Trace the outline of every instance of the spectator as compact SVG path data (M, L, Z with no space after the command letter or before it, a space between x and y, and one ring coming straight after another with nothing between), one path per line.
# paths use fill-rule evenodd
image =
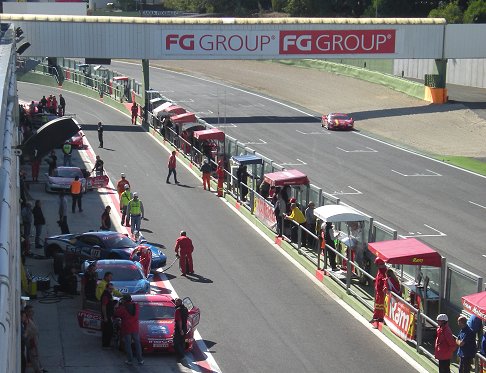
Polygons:
M72 146L69 141L67 139L62 148L63 156L63 165L71 167L72 165Z
M95 294L97 300L101 300L102 295L105 290L106 290L108 283L111 283L113 276L112 272L109 272L109 271L104 274L103 279L99 281L96 287ZM114 295L120 297L122 296L122 292L121 294L117 289L114 289L113 292Z
M278 238L283 236L283 223L284 217L286 213L286 205L285 201L282 197L281 195L281 191L278 191L275 196L274 209L274 213L276 220L276 226Z
M49 157L45 160L48 164L48 175L53 177L54 171L57 167L57 157L54 149L50 153Z
M402 295L401 286L399 281L393 269L389 268L386 272L386 286L387 290L392 292L400 296Z
M186 231L180 231L180 237L176 241L175 245L175 249L176 257L179 258L179 263L182 274L182 276L186 276L187 273L192 274L194 273L193 267L193 263L192 254L194 250L194 247L191 239L187 237Z
M96 271L96 264L91 262L87 268L84 274L82 279L82 283L84 295L87 300L93 301L97 301L96 296L96 290L98 278L98 275Z
M61 93L59 96L59 114L60 116L64 116L65 114L66 102Z
M95 175L98 176L102 176L104 173L104 163L102 159L101 159L99 155L97 155L96 158L95 164L91 172L92 172L96 171ZM102 147L101 145L100 147Z
M34 313L33 307L28 305L25 308L27 319L25 329L25 333L27 352L27 360L31 365L34 373L38 373L47 372L47 370L43 369L40 362L39 357L39 337L38 328L36 324L33 319Z
M137 123L138 107L137 103L135 102L134 101L131 107L131 121L132 125L136 125Z
M295 202L291 203L291 211L290 215L285 215L286 219L294 221L297 224L292 224L291 231L291 241L293 242L297 242L298 238L298 236L299 226L306 223L306 220L304 215Z
M133 235L136 232L140 231L141 225L141 220L144 219L144 207L142 202L139 198L137 192L133 192L133 199L128 203L127 208L127 214L129 214L129 218L131 222L131 231Z
M32 211L35 230L35 248L42 248L40 235L41 237L43 227L45 224L45 218L43 214L43 212L41 208L41 202L40 200L36 200L35 205Z
M177 354L179 359L183 359L185 354L184 337L187 332L187 324L188 312L187 308L183 304L181 299L178 298L174 300L176 308L174 319L175 323L173 341L174 348Z
M103 130L104 132L103 126L101 122L98 122L98 126L97 128L99 143L99 148L103 148Z
M375 260L375 264L376 264L378 268L378 272L375 278L375 289L374 308L373 317L370 321L370 323L383 322L384 320L384 304L385 300L386 280L386 267L385 262L381 259L377 257Z
M110 348L112 336L113 336L113 320L112 320L114 313L114 302L113 295L114 287L111 282L107 282L104 290L100 297L101 303L102 325L101 324L102 332L102 348Z
M172 151L170 158L169 156L168 165L168 175L166 181L166 183L170 183L169 179L172 174L174 175L174 181L177 185L179 182L177 181L176 164L176 151Z
M124 192L121 194L120 199L120 210L122 214L121 223L122 226L130 226L130 215L128 211L128 205L129 203L132 199L132 195L129 189L130 188L129 184L125 184L124 188Z
M205 190L207 185L207 190L210 191L211 171L211 167L209 163L208 159L204 159L203 164L201 167L202 177L204 191Z
M26 357L26 333L25 333L28 320L27 319L26 311L25 310L21 310L21 336L20 334L21 340L21 348L20 352L21 358L21 373L25 373L26 369L27 362Z
M58 281L59 285L56 290L72 295L78 295L77 287L78 281L75 268L73 267L67 267L58 275Z
M115 316L121 318L121 333L125 343L125 351L127 355L126 365L132 365L133 356L132 347L132 340L135 347L136 355L139 365L143 365L142 352L139 333L139 305L133 302L130 294L124 294L120 303L115 310Z
M63 234L70 234L67 221L67 199L64 193L64 191L61 191L59 195L59 205L58 212L59 216L58 225L60 226L62 235Z
M72 213L75 213L75 208L77 203L77 205L80 213L81 211L82 213L82 184L80 180L79 181L79 176L75 176L75 178L71 183L70 187L70 191L72 196Z
M41 160L38 156L38 150L36 149L35 148L34 153L31 164L32 174L32 180L37 183L39 174Z
M475 335L474 333L467 324L467 317L460 315L457 321L458 325L461 329L456 339L456 343L458 347L457 354L460 360L459 367L459 373L469 373L471 370L472 363L476 353L476 346Z
M445 314L439 314L437 317L438 328L437 326L435 345L434 354L435 358L439 360L439 373L450 373L450 364L451 358L453 353L456 348L456 342L451 330L448 324L448 316Z
M117 183L117 190L119 197L120 198L121 198L121 194L125 191L125 185L128 185L130 188L130 183L126 178L125 173L121 173L121 178Z
M240 199L242 202L246 202L246 197L248 193L248 186L247 188L248 178L249 174L248 174L246 165L240 165L238 169L237 170L237 182L239 189L240 195Z
M32 211L30 203L26 202L24 202L20 205L22 206L21 210L21 214L23 227L24 237L28 240L30 236L33 217Z
M108 231L111 230L111 219L110 214L111 208L110 206L106 206L104 211L101 216L101 223L100 230Z
M57 114L58 107L58 103L56 97L57 96L53 96L51 102L51 113L53 114Z
M39 106L42 110L40 111L44 111L45 107L46 109L47 104L47 100L45 96L45 94L39 102Z
M307 206L305 210L305 217L306 223L303 225L305 226L307 230L314 234L316 233L315 229L316 225L316 218L314 214L315 205L314 202L310 201ZM314 248L315 246L315 241L313 237L311 236L306 232L305 232L303 240L303 245L308 247L310 248Z
M330 247L335 250L335 241L339 233L335 231L332 222L327 222L321 225L322 232L321 236L323 240L322 239L323 245L320 247L324 250L326 250L326 245ZM327 258L332 271L337 271L336 260L336 255L335 251L331 250L327 250Z

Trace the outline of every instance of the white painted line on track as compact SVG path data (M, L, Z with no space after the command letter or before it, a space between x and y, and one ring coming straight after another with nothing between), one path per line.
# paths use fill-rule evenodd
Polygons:
M298 130L295 131L303 135L330 135L330 132L328 131L324 131L324 130L317 132L318 131L309 132L305 132Z
M219 124L214 127L221 128L236 128L237 126L235 124L231 123L230 124L226 124L220 125Z
M241 144L246 145L263 145L267 144L267 142L261 139L257 139L260 141L253 141L245 142L241 142Z
M470 203L476 206L480 207L484 209L486 209L486 206L481 205L472 201L467 201Z
M307 163L299 159L295 159L300 163L294 163L290 162L286 163L278 163L282 166L296 166L307 165Z
M373 149L369 147L365 147L365 149L347 150L344 149L339 147L336 147L337 149L347 153L377 153L378 151Z
M436 172L426 169L429 173L422 173L408 174L404 174L400 172L393 169L391 171L405 177L433 177L442 176L442 175Z
M433 231L438 232L435 234L423 234L420 232L409 232L409 235L399 235L400 237L405 238L427 237L445 237L448 235L444 233L435 228L434 228L429 225L425 224L423 225Z
M178 105L180 103L189 103L196 102L192 99L187 99L183 100L177 100Z
M357 189L352 187L353 186L349 186L347 187L353 190L353 192L336 191L332 193L329 194L333 195L355 195L364 194L358 190Z

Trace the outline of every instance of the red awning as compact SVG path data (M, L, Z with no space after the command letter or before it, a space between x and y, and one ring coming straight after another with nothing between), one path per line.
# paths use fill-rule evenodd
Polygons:
M264 181L272 186L300 185L305 185L309 184L309 180L307 176L303 173L295 169L287 170L272 173L264 174Z
M186 113L186 110L182 107L175 105L174 105L162 110L168 113L170 113L174 115L178 115L181 114Z
M486 291L481 292L472 294L462 297L462 302L464 309L470 313L475 315L484 321L486 321Z
M113 77L113 79L111 80L116 81L127 81L130 79L126 76L116 76L118 77Z
M195 138L201 141L208 140L213 140L224 141L225 139L225 135L223 131L216 129L209 129L205 130L195 131L193 135L194 137Z
M195 114L190 112L185 112L187 113L179 114L175 115L171 117L171 121L174 123L190 123L197 122L197 120Z
M441 267L441 257L439 253L420 241L414 238L408 238L406 239L385 241L369 243L368 246L369 250L376 256L391 264L410 265L421 265L437 267Z

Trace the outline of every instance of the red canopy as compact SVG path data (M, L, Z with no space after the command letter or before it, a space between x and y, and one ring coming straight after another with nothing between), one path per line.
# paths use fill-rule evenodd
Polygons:
M186 113L186 110L182 107L175 105L173 105L165 109L162 110L165 112L170 113L174 115L178 115L181 114Z
M391 264L410 265L423 265L428 266L441 267L441 257L439 253L415 238L408 238L406 239L385 241L369 243L368 246L370 251L376 256Z
M264 174L264 181L272 186L300 185L305 185L309 184L309 180L307 176L303 173L295 169L287 170L272 173Z
M171 121L174 123L192 123L197 121L196 118L195 114L190 112L185 112L187 113L179 114L175 115L171 117Z
M486 321L486 291L481 292L473 294L462 297L462 303L465 310L475 315L484 321Z
M208 140L213 140L224 141L225 139L225 135L223 131L216 129L209 129L205 130L195 131L193 135L195 138L201 141Z

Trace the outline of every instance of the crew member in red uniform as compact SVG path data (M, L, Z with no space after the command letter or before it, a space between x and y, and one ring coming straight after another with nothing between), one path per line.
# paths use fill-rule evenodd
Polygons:
M223 161L221 160L220 160L216 171L218 179L217 190L218 197L223 197L223 187L225 173L224 175Z
M121 178L117 183L117 189L119 196L119 198L121 198L121 194L125 191L125 185L128 185L130 188L130 183L126 178L125 173L121 173Z
M137 123L138 107L137 103L135 102L133 102L133 105L131 107L131 121L133 125L136 125Z
M187 237L185 231L180 231L180 237L176 241L175 246L175 250L176 256L179 260L180 267L182 274L182 276L186 276L187 273L192 274L194 273L193 266L192 253L194 249L191 239Z
M375 278L375 289L374 308L373 317L370 321L370 323L380 322L384 321L385 306L385 302L386 278L386 272L387 268L384 261L377 257L375 260L378 270L377 274Z
M137 255L138 255L140 264L142 265L143 271L146 277L150 274L152 257L152 252L148 246L144 245L139 245L139 246L135 248L130 256L130 260L134 260L132 259Z

